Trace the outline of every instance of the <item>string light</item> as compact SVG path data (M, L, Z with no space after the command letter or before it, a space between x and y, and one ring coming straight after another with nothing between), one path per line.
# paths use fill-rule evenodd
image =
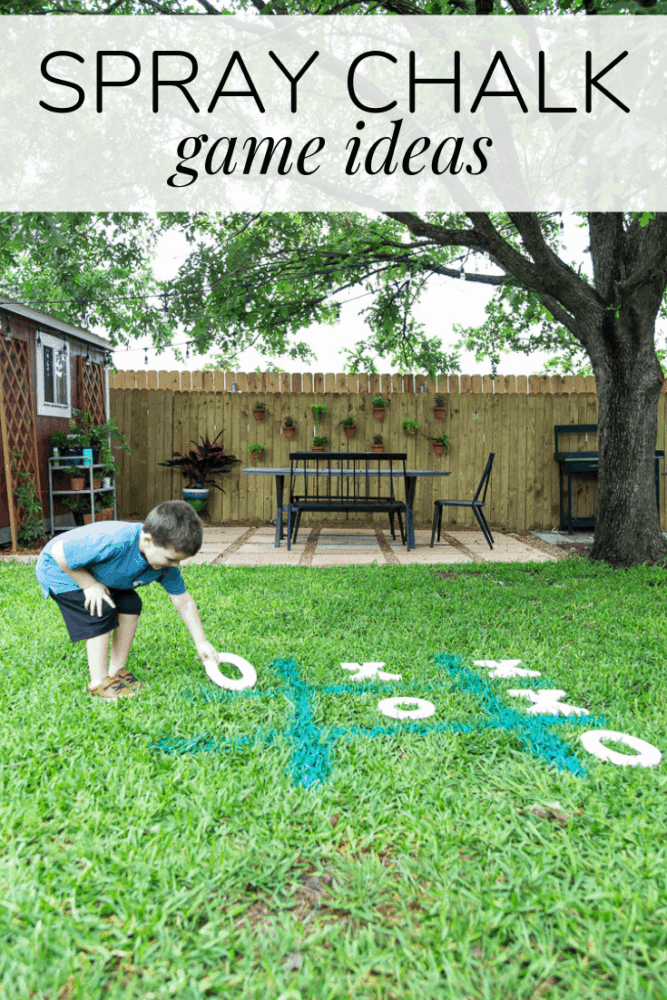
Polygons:
M99 300L78 299L38 300L27 300L27 304L35 304L42 309L46 309L52 301L61 304L75 302L81 306L92 301L100 301L104 302L134 300L147 300L151 298L161 298L163 303L163 315L169 319L170 303L169 298L171 293L166 291L158 293L149 293L145 295L133 295L105 297ZM331 276L334 269L329 268L293 275L292 279L328 274L327 291L331 292L333 286ZM405 262L408 281L412 278L415 267L419 268L419 262L407 256L395 259L394 264ZM446 267L464 259L462 255L449 261L447 265L424 265L424 269L436 273L447 274ZM254 286L245 285L245 313L253 312L248 288L263 286L272 282L268 281ZM336 270L367 267L368 263L337 264ZM6 326L5 339L8 343L12 339L9 316L5 312ZM106 366L112 365L113 356L110 351L104 350L102 363ZM267 328L283 324L285 337L288 337L288 325L284 320L266 324ZM336 301L336 324L341 321L342 304ZM36 326L37 344L42 347L40 326ZM458 277L465 280L466 274L462 263ZM60 353L64 356L67 351L67 340L65 340ZM367 292L346 301L353 301L373 293ZM186 341L186 358L189 359L189 350L191 342ZM122 353L128 353L142 348L126 348ZM88 347L86 361L87 367L91 364ZM145 347L145 364L148 364L148 348ZM233 348L237 347L236 338L233 342ZM14 303L0 303L0 305L13 305ZM465 256L465 261L469 255L469 250ZM183 346L178 344L171 347ZM401 283L397 282L397 289Z

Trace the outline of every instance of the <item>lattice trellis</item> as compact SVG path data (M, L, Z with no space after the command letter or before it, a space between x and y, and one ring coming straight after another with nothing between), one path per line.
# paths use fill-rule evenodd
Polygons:
M80 389L80 407L84 414L90 412L93 424L100 425L106 424L107 420L106 411L104 369L103 365L92 363L86 366L86 358L77 355L77 373Z
M16 551L18 534L29 513L15 503L14 492L23 480L12 472L14 468L25 471L37 494L41 499L41 489L35 425L35 409L32 388L29 345L27 341L14 335L10 341L0 339L0 425L2 441L12 544L12 551ZM23 453L17 461L13 459L14 448Z

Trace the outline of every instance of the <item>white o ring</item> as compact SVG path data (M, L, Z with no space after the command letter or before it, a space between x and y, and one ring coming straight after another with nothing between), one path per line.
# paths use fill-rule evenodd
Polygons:
M381 713L391 718L400 719L421 719L431 717L435 712L435 706L429 701L424 699L405 697L396 697L382 700L378 704L378 708ZM409 710L398 709L397 705L408 703L416 704L419 707Z
M224 653L217 653L217 662L211 656L204 661L204 666L208 676L216 685L229 690L240 690L254 687L257 677L254 667L245 659L237 655ZM240 679L231 679L222 674L217 663L229 663L238 668L242 675Z
M580 737L582 743L586 750L602 760L607 761L619 766L638 766L649 767L658 765L662 758L661 752L653 745L641 739L623 733L606 730L597 730L584 732ZM601 743L602 738L622 743L637 751L636 755L624 754L607 747Z

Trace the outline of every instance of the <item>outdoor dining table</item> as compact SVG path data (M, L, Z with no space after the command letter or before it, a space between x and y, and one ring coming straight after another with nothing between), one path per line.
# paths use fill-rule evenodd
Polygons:
M276 484L277 506L275 538L275 547L279 547L281 538L286 538L283 529L283 515L287 507L283 503L285 477L290 476L290 467L281 468L251 467L242 469L243 475L254 475L275 476ZM449 471L440 470L406 469L407 491L406 503L413 511L417 482L419 478L441 477L450 475ZM407 542L407 550L414 549L416 545L414 533L413 519L409 518L411 529L408 533ZM398 469L391 472L394 477L403 478L403 469ZM340 470L331 470L330 475L340 475ZM381 470L380 475L390 475L389 470ZM296 470L297 474L304 475L304 469Z

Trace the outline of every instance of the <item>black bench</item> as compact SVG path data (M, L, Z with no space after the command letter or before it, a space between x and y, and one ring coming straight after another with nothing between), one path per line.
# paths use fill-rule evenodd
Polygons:
M402 544L407 542L406 532L412 529L412 511L408 501L408 485L406 473L406 453L297 452L290 454L290 475L289 502L287 506L287 548L290 549L292 541L296 542L302 511L337 511L388 512L392 536L395 540L394 515L398 516ZM396 480L403 478L405 500L396 498ZM402 513L406 518L406 530L403 526Z

